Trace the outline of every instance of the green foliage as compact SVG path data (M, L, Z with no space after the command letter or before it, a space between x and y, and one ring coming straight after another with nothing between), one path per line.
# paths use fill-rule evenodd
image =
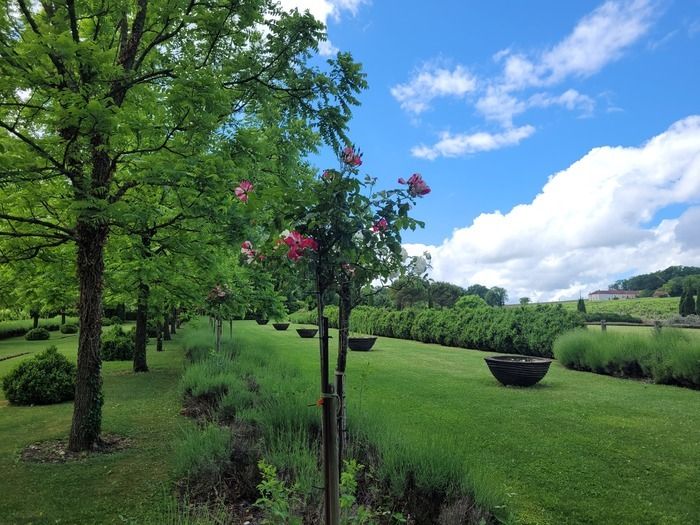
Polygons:
M551 357L553 343L557 336L566 331L583 325L583 319L578 313L567 310L560 306L544 305L528 308L492 308L477 296L468 295L460 298L454 308L441 310L417 309L395 310L363 306L353 309L350 319L350 329L354 332L378 336L392 337L467 348L528 355ZM293 322L301 324L316 324L316 311L301 311L290 316ZM326 307L330 328L338 328L338 307Z
M213 424L209 424L202 428L186 427L183 431L183 435L175 445L175 474L178 479L184 480L188 489L192 494L210 497L220 485L224 474L228 467L233 448L233 441L230 429Z
M66 324L60 326L60 332L63 334L74 334L78 333L79 329L78 325L76 324L70 324L66 323Z
M508 298L507 291L503 288L494 286L485 294L484 300L491 306L499 307L503 307Z
M609 322L619 322L640 324L644 323L642 319L633 315L621 313L608 312L606 313L585 313L585 320L588 322L599 322L602 320Z
M134 333L133 329L127 333L121 326L116 326L111 330L102 335L101 356L104 361L115 361L132 360L135 349Z
M682 316L694 315L696 312L696 305L694 297L694 290L690 289L686 289L683 293L680 298L679 305L679 314Z
M28 331L25 335L25 339L30 341L43 340L48 340L50 337L50 333L46 328L42 327L38 327Z
M4 321L0 322L0 340L15 337L24 336L28 331L32 329L33 324L33 320L18 320L14 321ZM60 327L60 316L48 319L39 319L39 326L45 328L49 331L57 331ZM67 321L74 324L77 323L77 319L72 318Z
M73 399L75 387L76 366L63 355L59 354L55 346L51 346L31 359L24 361L11 372L3 378L3 388L6 398L12 403L18 405L49 404L59 403Z
M673 296L678 296L682 290L682 284L689 276L700 276L700 267L684 266L671 266L666 269L651 273L634 276L627 279L620 280L613 284L610 288L625 290L655 290L662 287Z
M437 281L428 283L429 302L432 304L432 307L443 308L449 308L453 306L460 297L466 295L466 290L460 286L447 282Z
M700 347L694 338L681 330L670 328L663 328L660 332L648 333L613 332L595 332L591 330L578 330L564 334L555 341L554 356L567 367L579 370L586 370L598 373L625 377L653 379L656 383L674 384L696 388L700 388Z
M459 298L454 306L456 309L465 310L481 308L487 307L488 305L485 300L481 297L477 295L469 295Z
M577 303L577 311L584 314L586 313L586 307L584 299L581 297L580 297Z
M258 464L261 474L262 480L257 487L261 495L254 504L263 514L262 525L302 525L302 518L293 512L302 503L298 495L296 486L289 487L277 477L277 468L261 459Z
M480 284L475 284L468 287L466 291L467 295L474 295L485 299L486 295L489 291L488 287L484 286Z

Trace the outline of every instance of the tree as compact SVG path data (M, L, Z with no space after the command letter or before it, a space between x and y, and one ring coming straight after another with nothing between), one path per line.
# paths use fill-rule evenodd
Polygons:
M408 275L399 278L394 281L388 289L391 300L395 309L400 310L422 304L425 306L428 300L428 291L427 286L423 279L414 275Z
M577 303L577 311L585 314L586 312L586 308L585 303L582 297L580 297Z
M359 68L348 55L339 54L329 65L328 74L306 64L323 36L323 26L308 14L282 14L267 0L226 0L213 4L190 1L78 2L31 4L18 0L18 9L6 9L0 15L0 143L3 198L0 204L0 263L28 259L45 250L75 242L80 324L77 385L69 446L72 451L87 450L99 441L102 402L100 343L105 248L113 218L130 212L124 199L127 194L177 182L161 179L147 168L152 156L196 161L223 130L235 132L244 115L264 99L278 101L278 117L291 121L310 120L326 142L339 145L363 80ZM221 169L203 175L197 182L205 192L221 192L231 180Z
M690 315L696 314L696 305L692 289L686 288L683 292L680 298L679 305L679 314L684 317Z
M485 295L484 299L490 306L503 307L508 298L507 293L505 289L500 287L491 287Z
M520 305L523 306L530 304L531 300L529 297L521 297L519 300Z
M451 308L461 296L466 295L466 289L448 282L437 281L429 284L429 290L431 297L432 306L439 308Z
M466 295L475 295L485 299L486 295L490 289L480 284L475 284L468 287L466 291Z

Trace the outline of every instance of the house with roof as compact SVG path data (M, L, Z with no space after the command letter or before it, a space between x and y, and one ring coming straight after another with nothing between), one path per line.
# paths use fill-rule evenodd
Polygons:
M617 299L632 299L638 297L638 291L616 290L598 290L588 294L588 299L594 301L601 301Z

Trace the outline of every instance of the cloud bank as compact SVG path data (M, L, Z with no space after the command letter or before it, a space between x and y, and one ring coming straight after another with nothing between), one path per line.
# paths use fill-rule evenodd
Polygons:
M638 147L597 147L566 169L551 176L541 191L530 203L518 205L505 214L498 211L479 215L470 226L458 229L439 246L412 244L404 246L412 256L430 250L433 266L432 277L466 286L475 283L506 288L512 301L524 296L539 301L573 298L609 284L624 273L645 273L677 264L700 265L700 114L677 122L664 132ZM668 215L677 207L684 208L683 212L659 221L655 219L659 211Z

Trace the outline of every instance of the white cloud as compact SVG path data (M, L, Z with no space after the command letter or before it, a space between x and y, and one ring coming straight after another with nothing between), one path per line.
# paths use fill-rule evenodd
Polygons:
M674 124L666 131L639 147L597 147L566 169L552 176L532 202L516 206L505 214L498 211L479 215L470 226L458 229L439 246L406 245L412 255L427 250L432 254L432 277L465 285L477 282L489 286L501 286L507 289L512 299L525 296L538 300L574 298L612 282L623 272L649 272L675 264L700 264L700 238L698 224L700 215L700 116L691 116ZM690 208L680 217L666 219L657 224L651 223L658 212L666 207L681 204Z
M522 140L530 136L536 129L532 126L527 125L517 128L511 128L499 133L478 132L471 134L458 134L454 135L448 132L443 132L440 136L440 140L432 146L421 145L412 148L411 153L415 157L433 160L438 157L457 157L467 154L498 149L517 144Z
M542 107L544 108L556 105L564 107L569 110L577 110L581 111L582 115L586 116L592 113L595 106L595 102L591 97L584 95L573 89L569 89L557 97L546 93L538 93L530 97L527 103L528 107Z
M648 31L654 12L651 2L647 0L632 0L630 1L608 1L581 20L570 35L543 55L537 67L539 81L548 84L558 83L568 76L589 76L597 72L609 63L621 57L624 51Z
M476 79L462 66L458 65L452 70L440 67L433 63L427 63L416 72L411 80L405 84L399 84L391 88L391 94L400 104L403 109L416 115L420 114L428 109L432 100L438 97L462 97L476 88Z
M557 106L580 112L582 116L591 116L595 107L594 99L571 88L558 95L541 90L551 89L567 80L591 76L622 56L626 50L647 33L654 19L655 9L650 0L609 0L581 19L569 34L556 44L533 53L515 52L510 48L499 51L493 55L493 60L502 66L502 72L495 77L478 79L470 75L460 90L454 81L449 89L448 82L442 82L442 89L434 88L435 75L421 71L408 83L395 86L390 90L403 109L412 114L418 114L426 110L435 98L447 96L462 96L471 90L477 94L475 109L487 121L500 125L503 132L456 136L467 142L469 137L476 136L480 139L486 136L512 136L513 130L534 129L529 126L515 127L512 119L534 107L543 108ZM439 149L417 146L412 149L414 155L432 159L441 155ZM498 146L479 149L462 148L464 153L491 150L515 144L526 137L520 137L517 141L507 140L492 142ZM453 143L453 137L448 134L449 144ZM530 94L535 88L539 93Z
M301 12L309 11L315 18L323 23L327 26L329 17L336 21L340 21L343 12L349 12L353 17L357 14L359 7L363 4L368 3L369 0L279 0L282 9L286 11L297 9ZM338 48L333 45L329 39L320 43L319 48L319 53L323 56L330 56L338 53Z

